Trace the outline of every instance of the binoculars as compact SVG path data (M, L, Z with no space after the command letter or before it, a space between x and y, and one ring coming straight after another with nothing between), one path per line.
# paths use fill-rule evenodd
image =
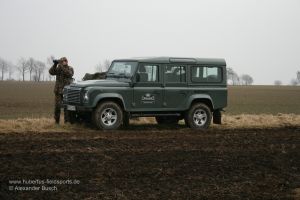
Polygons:
M53 59L53 63L56 64L58 64L60 61L60 59Z

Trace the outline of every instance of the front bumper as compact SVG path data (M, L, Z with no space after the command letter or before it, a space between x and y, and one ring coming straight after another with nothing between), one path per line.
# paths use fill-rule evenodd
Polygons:
M76 105L65 104L63 105L64 107L65 108L70 111L79 112L89 112L93 111L93 108L84 106Z

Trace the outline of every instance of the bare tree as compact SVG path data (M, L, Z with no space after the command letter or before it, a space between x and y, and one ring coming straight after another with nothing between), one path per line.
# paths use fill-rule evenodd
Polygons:
M291 85L295 86L299 84L300 86L300 71L297 71L296 74L296 78L291 80Z
M8 80L13 80L12 76L16 68L16 67L13 63L9 62L8 63Z
M96 66L95 68L97 72L106 72L110 66L111 65L111 61L107 59L106 58L103 62L99 62Z
M100 63L102 62L98 63L95 67L96 72L102 72L102 63Z
M39 62L38 67L39 65L38 76L38 80L41 81L42 79L42 75L43 75L46 68L46 64L43 62Z
M246 74L245 74L241 76L242 84L245 85L252 85L253 81L253 79L250 75Z
M48 68L47 66L47 71L52 67L53 63L53 60L56 58L52 55L47 58L47 63L46 61ZM48 73L48 77L49 81L52 81L53 76Z
M107 59L105 59L103 63L104 69L104 71L107 71L109 68L111 64L111 61Z
M274 85L278 86L282 85L282 82L279 80L275 80L274 83Z
M35 61L34 64L34 81L39 82L41 81L41 77L44 72L44 71L46 67L45 63L44 63L40 61Z
M4 75L8 70L8 65L7 61L3 60L5 59L0 58L0 63L1 77L2 82L4 79Z
M291 81L291 85L294 86L298 85L298 80L296 79L292 79Z
M29 73L30 81L32 81L32 74L35 69L35 58L34 60L31 56L27 61L27 64Z
M230 84L234 85L238 85L240 83L240 79L237 73L231 68L227 68L227 79L229 83Z
M22 80L25 81L25 75L28 70L28 67L27 62L25 58L20 58L18 62L17 69L22 76Z

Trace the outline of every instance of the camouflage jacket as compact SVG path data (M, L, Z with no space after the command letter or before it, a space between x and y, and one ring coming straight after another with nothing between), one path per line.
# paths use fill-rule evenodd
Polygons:
M71 84L73 80L72 75L73 77L74 72L73 68L70 66L64 66L59 64L57 65L54 64L49 70L49 73L52 75L56 76L56 81L54 91L55 94L62 94L64 86Z

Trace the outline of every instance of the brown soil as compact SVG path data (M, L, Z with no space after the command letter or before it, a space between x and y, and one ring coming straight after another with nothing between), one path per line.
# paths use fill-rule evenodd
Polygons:
M260 128L213 128L206 131L194 131L181 126L171 128L159 127L155 125L143 125L137 124L128 129L113 131L96 131L91 129L69 132L50 132L0 133L0 199L94 199L290 199L299 197L300 179L300 126L295 126ZM7 186L19 184L9 184L9 180L24 180L38 180L55 179L61 180L70 179L77 179L81 183L72 185L56 185L58 190L53 192L47 191L9 191Z

